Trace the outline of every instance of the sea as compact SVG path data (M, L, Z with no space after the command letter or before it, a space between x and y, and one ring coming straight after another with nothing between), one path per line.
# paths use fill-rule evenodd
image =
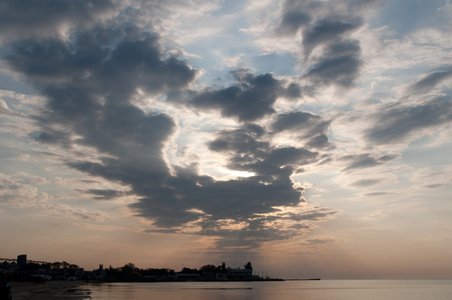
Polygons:
M90 290L89 298L95 300L108 299L146 300L151 299L192 300L221 300L225 299L246 300L358 300L452 300L452 279L444 280L341 280L297 281L267 281L245 282L171 282L149 283L113 283L87 284L81 288Z

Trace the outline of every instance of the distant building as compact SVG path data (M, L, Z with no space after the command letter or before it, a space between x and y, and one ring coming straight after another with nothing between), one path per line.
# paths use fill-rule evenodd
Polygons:
M231 269L228 273L228 279L231 280L238 280L243 281L252 280L253 278L252 273L252 269Z
M176 273L176 277L175 280L178 281L199 281L201 278L201 274L197 273L198 274L192 273L182 273L178 272L180 273Z
M217 273L216 276L216 280L223 281L227 281L228 279L228 274L226 273Z
M10 263L6 261L5 261L0 264L0 272L5 273L11 273L15 271L18 268L16 263Z
M18 255L17 258L17 263L20 269L22 269L26 267L27 261L27 255L25 254L21 254L23 255Z

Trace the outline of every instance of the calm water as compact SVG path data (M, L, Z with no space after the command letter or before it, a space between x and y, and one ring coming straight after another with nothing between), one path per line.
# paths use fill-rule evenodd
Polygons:
M93 300L110 299L146 300L151 299L192 300L220 300L224 299L245 300L252 300L256 299L263 300L289 300L293 299L302 300L353 300L357 299L362 300L388 299L395 300L441 300L452 299L452 280L323 280L319 281L296 281L274 282L208 282L162 283L130 283L90 284L86 287L92 290L91 296Z

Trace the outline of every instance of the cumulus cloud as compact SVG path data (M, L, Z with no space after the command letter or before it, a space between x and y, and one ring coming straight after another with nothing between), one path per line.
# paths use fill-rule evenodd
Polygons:
M128 206L135 215L152 221L152 231L212 235L222 237L222 242L229 244L239 243L246 247L267 241L288 238L311 228L310 222L321 221L335 214L335 210L304 206L303 189L295 186L290 177L304 165L318 162L320 155L310 148L321 148L328 142L325 133L329 123L314 115L306 116L313 139L307 131L303 137L308 140L309 148L274 145L266 127L252 123L276 114L273 107L278 98L298 98L301 94L300 85L276 78L270 73L257 75L242 68L233 72L235 83L229 87L192 90L192 84L200 74L181 57L173 55L163 47L158 33L138 27L131 20L111 19L107 24L94 18L99 14L107 15L118 8L107 0L77 5L70 1L61 1L59 6L53 1L46 1L35 13L51 5L53 10L47 20L40 21L34 14L31 19L41 32L48 27L69 24L73 27L64 37L51 31L46 36L30 33L25 35L27 23L9 21L9 33L16 36L5 46L4 61L9 68L22 76L47 98L45 109L33 115L37 128L28 137L43 144L61 147L67 151L65 162L67 166L93 176L97 176L128 187L127 192L111 189L77 189L97 200L107 200L129 195L139 200ZM238 122L235 129L219 129L207 143L208 150L227 157L226 167L232 170L246 171L254 176L220 181L202 173L197 164L185 165L170 165L165 156L166 145L177 131L180 116L171 114L163 109L144 111L134 104L137 99L150 98L168 99L169 104L179 108L190 107L196 110L220 112L221 116ZM53 208L54 214L73 214L83 218L96 219L103 216L61 205ZM83 146L96 151L96 160L78 151ZM7 11L18 11L17 3L7 2ZM283 116L273 129L285 131ZM85 13L87 22L83 26L78 24ZM244 239L233 239L236 232L241 232ZM32 5L26 14L33 14ZM71 157L70 152L79 152Z
M255 121L267 115L275 113L273 106L278 97L285 97L295 98L300 96L301 91L297 85L293 84L286 87L286 82L277 79L271 74L254 75L243 69L232 72L236 81L235 85L222 89L214 89L210 88L200 92L193 96L189 103L191 105L202 110L209 110L214 109L220 111L222 116L235 118L242 122L246 122Z
M231 131L223 131L217 134L217 138L210 143L210 150L229 153L229 161L228 166L232 169L254 171L256 174L265 178L278 178L290 181L288 177L300 166L318 161L319 152L313 152L305 148L287 147L274 147L267 141L259 136L259 130L257 135L254 127L246 127Z
M274 133L287 132L294 132L300 140L306 140L306 146L310 148L324 149L325 148L331 148L332 146L329 142L327 135L327 132L331 122L323 119L322 117L307 112L296 111L277 115L275 122L272 125L272 129Z
M293 35L300 32L302 39L302 51L307 68L303 78L309 81L311 87L334 85L347 88L353 86L362 67L361 50L359 41L350 36L364 24L358 8L363 8L379 1L338 1L333 4L323 1L295 1L287 0L283 4L279 23L275 30L278 34ZM318 50L316 54L312 56L313 50Z

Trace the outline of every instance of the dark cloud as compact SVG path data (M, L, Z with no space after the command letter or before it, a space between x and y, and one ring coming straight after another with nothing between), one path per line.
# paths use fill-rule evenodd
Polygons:
M89 100L94 97L116 101L128 101L131 95L135 93L137 88L142 88L151 93L157 93L167 89L178 89L184 87L194 79L197 72L175 57L163 58L161 52L158 36L152 33L144 32L134 26L130 25L116 28L96 28L89 31L78 32L72 35L71 41L67 42L55 38L39 41L28 39L14 42L9 48L10 53L6 61L13 69L27 75L28 79L42 87L46 92L67 94L72 93L74 97L78 98L77 105L99 104ZM130 77L131 72L134 76Z
M311 23L316 11L318 10L321 5L321 3L317 1L305 1L287 0L282 3L282 9L280 21L275 30L277 34L289 35L293 35L297 33L300 29L307 26Z
M48 143L53 142L61 145L64 140L66 148L73 133L80 136L76 143L94 147L102 152L123 159L123 163L114 162L115 167L128 163L141 168L148 166L165 173L168 169L161 156L163 144L175 128L174 121L168 115L156 113L147 114L133 105L131 101L140 88L149 93L156 93L185 87L193 81L197 72L183 62L174 57L163 59L156 35L144 32L133 26L127 26L113 29L98 28L74 34L70 43L55 39L41 41L27 40L13 43L6 61L14 69L21 72L45 94L49 99L46 111L37 118L44 130L36 135L36 139ZM60 131L51 130L52 124L63 124L66 130ZM136 152L134 157L128 154Z
M96 22L100 17L114 12L116 8L112 0L89 0L83 1L61 0L42 0L38 1L34 0L3 0L0 6L0 28L2 28L0 36L10 38L37 36L49 36L57 33L61 30L60 26L65 25L88 26Z
M373 192L371 193L366 193L365 196L372 197L386 196L391 195L396 195L396 193L390 192Z
M452 77L452 69L448 69L450 70L433 72L425 76L425 77L418 81L409 88L409 92L414 93L423 93L427 92L435 87L439 84L447 80Z
M397 104L384 109L376 114L375 126L366 132L366 136L371 141L380 144L398 143L408 136L414 134L418 133L422 130L448 123L452 121L452 103L450 99L446 98L436 98L425 103L413 106L410 106Z
M261 216L257 215L251 220L245 224L227 224L229 227L225 229L222 224L210 220L202 219L195 223L198 226L202 227L201 235L214 236L218 238L217 243L217 247L235 253L245 251L248 253L257 249L262 243L293 238L296 236L302 236L312 231L314 228L310 222L314 220L319 221L323 221L329 219L338 213L337 211L326 208L313 207L311 208L306 208L296 213L285 213L278 211L273 216ZM146 230L149 232L173 232L175 231L161 230ZM284 223L286 226L279 226ZM233 228L234 225L239 228Z
M233 169L247 171L256 173L256 178L260 178L262 182L277 182L284 185L291 186L289 177L295 169L303 165L313 163L317 161L319 156L319 152L311 152L309 149L292 147L278 148L273 147L269 142L259 138L254 131L243 128L238 130L228 131L224 131L217 134L217 138L209 144L211 150L221 152L225 152L229 153L229 161L228 166Z
M64 132L59 131L48 128L45 129L45 131L36 131L29 134L30 138L41 143L48 144L58 144L63 147L66 148L70 148L71 146L71 142L68 137L68 134Z
M203 110L210 110L215 109L220 111L222 116L235 118L242 122L248 122L257 120L267 115L274 113L273 105L278 97L299 97L301 92L300 88L295 84L291 84L286 88L286 82L274 78L272 74L253 75L245 70L237 70L233 74L237 84L223 89L207 89L198 93L190 99L188 104Z
M151 220L157 231L184 232L192 226L198 226L191 233L222 236L224 243L254 245L267 241L293 237L303 229L312 228L308 221L321 221L336 212L314 208L300 214L299 205L304 202L302 189L294 186L291 175L305 165L318 162L320 155L306 148L273 146L269 134L263 127L250 122L275 113L273 105L278 97L300 97L301 90L298 85L274 78L272 74L255 75L242 69L234 72L236 83L228 88L191 91L192 96L187 103L171 98L174 104L188 105L201 110L219 110L224 117L233 117L244 124L239 129L220 131L208 145L211 151L220 152L228 156L227 168L255 173L251 177L219 181L209 176L201 175L196 164L181 167L169 166L164 154L165 144L176 130L176 117L157 111L144 111L134 105L134 100L142 94L151 95L169 94L182 95L189 93L190 84L196 79L197 72L182 59L163 53L158 34L145 31L131 24L116 24L112 22L107 26L99 24L76 27L64 40L58 35L19 37L5 47L4 62L13 70L23 76L47 98L47 105L33 116L38 128L30 137L42 143L56 145L75 152L80 145L96 150L95 158L77 153L77 158L66 158L66 165L87 174L100 177L126 186L138 201L128 206L136 215ZM48 22L35 26L59 26L64 18L75 24L81 17L75 10L79 8L84 13L83 4L70 5L70 1L61 1L60 9L56 1L44 1L37 13L45 10L46 5L55 4L53 9L61 11L62 19L51 13ZM326 123L311 115L310 130L315 134L308 139L314 148L324 143ZM92 195L95 200L106 200L124 196L124 191L88 189L79 191ZM110 10L109 2L101 1L97 4L86 1L88 9L101 9L105 5L103 12ZM230 229L224 222L239 222L241 229ZM289 222L292 228L281 226L276 222ZM278 207L285 207L293 213L282 213ZM237 239L232 235L241 231L243 238Z
M443 186L443 184L430 184L428 185L424 185L428 188L433 189Z
M319 21L311 27L306 29L303 33L303 39L302 43L304 51L305 58L307 59L315 48L322 45L331 45L328 50L329 55L336 53L333 51L339 41L341 41L345 35L357 29L362 25L360 20L343 21L341 20L333 21L329 19L325 19Z
M322 117L306 112L298 111L284 114L279 114L271 127L274 133L286 131L290 131L298 134L300 140L306 140L306 147L320 149L331 148L332 146L329 142L328 138L326 134L330 125L331 121L325 121Z
M309 140L306 144L306 147L310 148L319 149L333 148L334 146L330 145L328 137L324 134L320 134L316 136L315 136Z
M290 213L288 217L292 220L300 221L315 220L323 220L336 213L338 212L336 211L332 211L331 209L325 208L315 207L310 211L306 211L306 213L300 214L294 214Z
M330 244L335 243L336 241L335 239L327 238L323 238L319 239L309 239L303 242L304 245L310 246Z
M87 194L92 195L94 200L112 200L130 194L127 192L122 191L107 189L109 190L97 189L91 189L85 190L81 189L77 189L79 192Z
M315 24L320 27L323 22L337 22L342 17L346 17L351 20L359 21L359 16L366 10L384 2L384 0L348 0L330 1L308 0L303 1L293 0L285 0L282 4L281 18L276 28L276 33L287 35L293 35L297 33L299 29L306 28ZM329 31L343 32L344 28L330 28ZM323 29L321 33L326 33ZM317 23L319 20L324 20Z
M330 43L326 45L322 55L315 59L315 63L308 70L304 77L308 79L315 85L329 85L334 84L343 87L350 87L354 85L354 81L358 76L361 68L362 62L360 58L361 50L358 41L351 39L346 40L340 40L334 43Z
M313 66L313 68L306 73L306 77L312 80L313 84L329 85L330 84L337 84L344 87L348 87L353 86L355 78L356 78L359 71L360 65L360 61L353 57L346 56L344 57L336 57L323 60L319 63Z
M298 130L304 128L311 128L317 125L321 121L321 117L316 115L310 114L312 113L297 111L299 112L294 112L283 114L278 114L276 122L272 125L272 129L277 132L280 132L286 130Z
M311 89L324 85L335 85L346 88L353 86L363 63L361 59L361 49L358 41L351 38L351 34L360 28L363 23L358 7L362 9L378 1L344 1L336 6L320 1L289 1L284 1L280 22L276 29L277 34L293 35L301 29L302 35L302 51L304 55L305 61L309 63L307 70L303 77L309 80ZM320 52L311 58L312 52L318 48ZM338 9L338 7L348 7L344 10Z
M224 131L217 134L217 138L213 141L209 143L209 148L213 151L232 151L236 153L256 153L263 152L269 148L269 143L265 141L258 140L258 138L262 136L264 131L262 127L255 125L247 125L240 129L233 131Z
M350 184L351 186L360 188L363 187L367 187L376 185L381 182L382 182L382 179L363 179L354 182Z
M339 159L349 162L348 163L347 167L344 168L343 171L351 171L351 170L367 168L378 166L398 158L398 155L387 155L379 157L374 157L368 154L362 154L358 155L353 155L345 156Z
M300 11L288 11L283 14L283 15L280 23L278 28L277 29L278 33L284 33L282 34L292 35L297 33L302 26L307 24L311 21L311 17L308 15Z

